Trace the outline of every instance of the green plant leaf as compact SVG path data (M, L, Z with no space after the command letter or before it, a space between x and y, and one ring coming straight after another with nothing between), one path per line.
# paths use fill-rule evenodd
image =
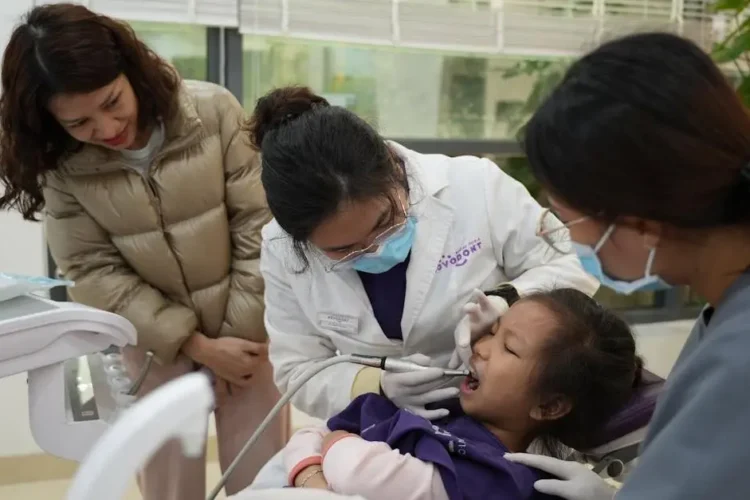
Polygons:
M736 34L735 37L722 43L719 49L713 52L713 58L718 63L725 63L735 60L750 50L750 32L746 29Z
M737 89L738 94L744 103L746 107L750 107L750 78L743 78Z
M750 0L718 0L713 4L712 9L715 11L723 11L730 10L739 12L743 10L750 5Z

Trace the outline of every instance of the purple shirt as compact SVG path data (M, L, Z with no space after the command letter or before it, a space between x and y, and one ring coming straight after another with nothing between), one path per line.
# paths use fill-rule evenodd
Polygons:
M551 498L534 491L533 483L542 477L540 472L525 466L509 462L503 458L508 449L479 422L465 415L451 416L433 423L408 411L399 409L384 397L374 394L366 394L357 398L342 412L329 420L327 425L332 431L341 430L357 434L367 441L384 442L402 454L410 454L423 461L433 463L439 472L448 497L452 500L483 500L491 498L501 498L505 500L532 500Z
M401 325L404 307L406 291L406 273L410 259L409 255L406 260L386 272L377 274L358 272L362 283L372 306L374 315L386 337L395 340L403 340Z

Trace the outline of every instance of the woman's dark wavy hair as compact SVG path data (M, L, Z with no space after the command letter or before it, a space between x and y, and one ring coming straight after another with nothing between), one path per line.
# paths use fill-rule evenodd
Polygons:
M50 98L59 93L83 94L92 92L110 83L123 74L128 78L138 99L139 126L143 126L159 117L169 117L176 109L180 78L173 68L139 40L129 25L95 13L82 6L73 4L51 4L32 9L12 34L5 51L2 66L2 94L0 98L0 180L6 190L0 200L0 208L18 209L26 220L37 220L36 215L44 206L42 187L44 174L57 168L67 156L79 150L83 145L68 134L47 109Z

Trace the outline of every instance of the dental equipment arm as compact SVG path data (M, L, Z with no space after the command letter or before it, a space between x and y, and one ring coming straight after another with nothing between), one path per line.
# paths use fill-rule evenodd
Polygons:
M352 363L376 367L388 371L404 372L409 371L422 371L425 367L411 362L385 357L378 357L352 354L354 355L340 355L323 361L311 367L296 383L292 385L272 409L243 447L227 469L219 482L208 496L206 500L215 500L219 493L223 488L228 478L237 466L245 454L249 451L281 409L288 403L298 390L302 388L310 379L328 367L341 363ZM445 377L464 376L470 373L466 370L444 370Z
M104 435L93 447L80 467L67 494L67 500L100 500L106 498L118 499L122 498L129 483L139 470L155 452L170 439L179 438L185 455L195 457L202 455L207 434L208 418L214 404L213 390L206 375L199 373L191 373L166 384L147 395L129 409Z
M71 302L56 302L32 295L23 295L0 302L0 378L28 371L29 422L34 440L47 453L70 460L80 461L107 428L116 415L118 404L110 394L104 364L98 357L82 358L87 355L101 352L113 346L135 345L137 337L134 326L121 316ZM122 389L130 388L129 378L117 376L117 380L123 383Z

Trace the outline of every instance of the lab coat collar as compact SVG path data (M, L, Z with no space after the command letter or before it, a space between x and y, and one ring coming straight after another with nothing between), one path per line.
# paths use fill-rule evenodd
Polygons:
M427 168L424 164L425 156L419 153L409 149L393 141L386 141L388 145L404 162L405 168L410 184L410 188L411 192L410 196L412 203L425 196L433 196L446 187L449 183L445 169L431 169L428 173Z
M418 339L409 339L409 335L425 305L425 300L431 287L441 255L450 232L454 216L454 207L437 197L438 193L448 186L447 169L439 165L448 159L440 156L426 156L410 150L394 142L387 143L404 162L409 183L410 213L417 218L416 234L412 249L412 258L407 270L407 287L403 315L401 324L404 343L418 342Z

